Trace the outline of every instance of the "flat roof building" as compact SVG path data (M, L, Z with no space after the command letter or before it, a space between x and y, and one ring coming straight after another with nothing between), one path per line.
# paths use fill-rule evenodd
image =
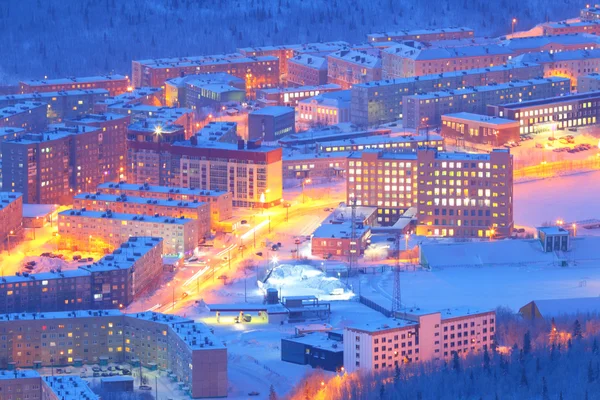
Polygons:
M516 143L520 141L519 126L518 121L508 119L485 115L463 112L457 113L442 115L441 135L447 140L454 141L457 146L464 146L465 142L485 144L493 146L501 146L511 141Z
M29 132L38 132L43 130L48 126L47 111L47 104L40 102L24 102L0 108L0 127L9 128L19 128L24 129Z
M133 88L124 93L114 96L110 96L102 99L94 104L94 113L107 113L109 107L114 107L121 108L126 105L140 104L154 106L161 106L165 95L163 88L151 87L143 87L141 88Z
M596 35L600 33L600 23L597 21L588 21L582 20L580 21L575 21L571 22L567 21L549 22L541 24L543 31L543 35L557 35L562 34L585 33L592 34Z
M25 94L37 92L54 92L81 89L87 90L90 89L106 89L112 97L113 96L126 92L129 86L129 80L127 76L119 75L104 75L102 76L78 77L36 80L37 79L21 81L19 83L19 90L20 94Z
M275 106L269 106L252 112L248 114L248 134L249 140L263 140L267 142L271 142L276 141L288 135L295 133L295 111L293 107Z
M374 81L382 79L382 62L380 58L366 53L352 50L342 50L337 52L327 55L327 73L328 75L327 82L340 85L344 90L350 89L353 84L363 83L369 81Z
M237 133L237 123L229 121L211 121L195 134L195 135L199 141L212 141L236 144L240 138Z
M474 30L467 27L451 27L447 28L427 29L404 30L389 32L367 34L367 40L371 42L401 41L406 40L431 41L470 38L474 37Z
M306 126L318 126L335 125L341 123L350 122L350 114L351 90L343 90L341 91L321 94L317 96L305 99L299 102L297 117L297 123Z
M16 399L47 400L100 400L100 397L92 391L85 380L77 376L40 376L38 372L33 370L17 370L13 371L4 371L0 372L0 392L4 393L7 399L12 399L14 393Z
M319 226L313 233L311 237L311 255L322 257L327 259L331 257L346 257L350 258L352 254L359 255L363 253L367 246L371 233L370 226L364 225L362 221L353 221L351 218L347 221L336 221L332 222L326 221ZM354 237L351 235L354 229Z
M513 38L505 40L502 44L513 51L515 55L547 51L554 54L562 51L585 50L590 50L598 48L600 44L600 38L594 34L582 33L571 33L569 34L551 35Z
M333 84L323 84L325 85L311 86L305 86L269 89L264 89L258 90L256 95L257 97L256 101L262 106L277 106L296 107L301 100L319 95L319 94L333 92L341 90L341 86Z

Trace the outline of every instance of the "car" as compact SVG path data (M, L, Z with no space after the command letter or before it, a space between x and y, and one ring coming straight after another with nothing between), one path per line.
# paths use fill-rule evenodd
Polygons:
M271 247L272 252L273 251L277 251L278 250L278 246L275 244L274 243Z
M396 240L396 239L392 237L388 237L386 240L391 242L395 242Z
M543 144L539 143L537 143L536 142L535 147L538 148L542 149L544 147Z
M32 270L35 268L34 266L30 265L25 265L25 268L31 271Z
M194 256L193 256L189 258L185 261L189 262L193 262L198 261L198 257Z
M101 370L101 368L96 366L94 366L93 368L92 366L92 371L95 372L100 372Z
M325 208L324 211L327 212L331 211L331 208Z
M139 388L141 390L148 391L152 390L152 387L148 385L140 385Z
M131 371L129 369L123 368L122 370L122 374L125 375L131 375Z
M41 254L40 257L50 257L51 254L53 254L49 252L45 252Z
M262 257L263 255L263 253L262 252L258 252L254 254L258 255L256 256Z
M76 262L81 263L86 263L89 261L85 258L81 258L83 259L80 259Z
M282 247L282 243L281 242L277 242L277 246L280 247Z
M295 244L298 245L301 243L300 239L295 239Z
M252 391L247 394L250 396L259 396L260 394L261 393L254 391Z
M109 366L108 369L108 371L113 371L114 369L114 367L113 366Z
M88 256L87 261L92 262L94 261L94 258L93 257L89 257Z
M80 255L74 255L72 258L74 261L79 260L83 257Z
M183 292L182 295L182 299L188 297L189 294L187 292Z
M29 266L34 266L36 265L36 261L30 261L25 264Z
M118 365L114 367L116 368L115 369L119 371L120 371L124 368Z
M102 372L101 375L103 377L107 377L111 375L107 372Z
M247 224L247 220L242 220L239 222L243 225Z
M100 373L98 372L93 372L93 377L100 377Z

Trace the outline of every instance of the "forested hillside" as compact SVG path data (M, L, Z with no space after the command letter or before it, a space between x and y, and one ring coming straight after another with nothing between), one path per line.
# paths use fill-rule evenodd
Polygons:
M0 0L0 83L14 83L17 79L97 74L111 72L129 74L132 59L231 52L242 46L334 40L343 40L355 43L364 42L366 33L389 30L466 25L476 29L478 35L500 35L509 32L511 17L519 18L518 29L526 29L546 19L561 19L577 15L582 2L571 0L543 2L539 0L426 0L126 0Z

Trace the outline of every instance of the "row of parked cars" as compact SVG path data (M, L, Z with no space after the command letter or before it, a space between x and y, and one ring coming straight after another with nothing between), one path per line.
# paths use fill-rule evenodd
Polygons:
M105 377L114 376L127 375L131 375L131 370L120 366L111 366L104 368L99 367L95 365L92 369L92 375L90 376L97 377ZM85 372L82 372L81 375L82 378L90 377L85 374Z

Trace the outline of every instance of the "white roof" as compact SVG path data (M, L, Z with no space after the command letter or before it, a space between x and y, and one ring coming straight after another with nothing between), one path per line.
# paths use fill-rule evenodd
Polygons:
M283 339L288 341L305 344L317 348L333 352L343 352L344 349L343 342L336 340L330 339L328 333L324 332L310 332L305 334Z
M600 313L600 297L590 297L586 298L551 299L545 300L535 300L533 301L543 318L556 317L564 315L585 314L593 314Z
M44 376L42 379L45 384L53 390L59 400L95 400L101 398L90 389L86 381L77 376L68 375L70 376Z

